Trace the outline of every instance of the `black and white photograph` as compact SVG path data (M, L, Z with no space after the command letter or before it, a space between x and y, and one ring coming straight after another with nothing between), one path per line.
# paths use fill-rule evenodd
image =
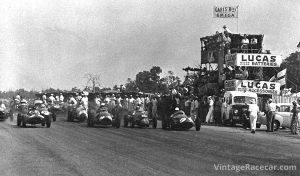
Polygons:
M236 176L300 176L300 1L295 0L118 0L0 0L0 176Z

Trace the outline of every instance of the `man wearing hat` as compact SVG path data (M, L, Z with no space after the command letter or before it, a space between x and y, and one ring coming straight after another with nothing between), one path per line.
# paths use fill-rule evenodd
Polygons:
M62 93L60 93L59 97L59 101L62 102L64 101L64 97Z
M275 118L276 104L272 102L272 101L271 97L268 101L267 110L267 115L266 113L267 119L267 132L274 132L274 122Z
M48 100L50 104L54 104L55 100L54 96L55 95L51 94L48 99Z

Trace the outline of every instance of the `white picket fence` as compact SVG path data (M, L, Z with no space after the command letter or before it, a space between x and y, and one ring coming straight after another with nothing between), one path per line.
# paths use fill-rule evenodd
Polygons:
M276 103L292 103L294 101L298 101L296 100L300 98L300 97L285 96L283 96L273 95L273 98L272 98L275 104Z

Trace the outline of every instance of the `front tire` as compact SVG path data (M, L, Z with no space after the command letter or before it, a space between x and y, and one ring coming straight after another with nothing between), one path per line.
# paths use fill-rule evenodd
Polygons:
M20 114L18 114L17 117L17 126L20 127L22 122L22 118Z
M124 127L128 127L128 116L125 116L124 119Z
M120 128L120 120L118 116L115 120L115 126L116 128Z
M198 116L195 121L195 125L196 131L200 131L201 125L200 119Z
M25 115L23 115L22 118L22 127L26 127L27 120Z
M46 123L46 127L49 128L50 128L51 124L51 120L49 116L47 116L45 117Z
M73 122L74 120L73 114L72 111L68 111L67 121L69 122Z
M156 129L157 127L157 119L155 117L153 120L153 129Z
M53 112L52 117L54 123L56 121L56 117L57 117L55 113L54 114Z

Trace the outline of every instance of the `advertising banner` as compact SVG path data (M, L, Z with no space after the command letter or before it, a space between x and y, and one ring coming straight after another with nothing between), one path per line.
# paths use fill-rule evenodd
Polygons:
M216 18L238 18L238 6L214 6L213 9L213 17Z
M267 54L241 53L236 53L232 54L227 54L225 57L225 62L227 66L233 66L260 67L280 67L280 66L282 62L282 57L279 55Z
M225 80L225 90L228 91L247 91L254 92L258 94L274 94L279 95L280 93L280 83L263 81L249 80Z

